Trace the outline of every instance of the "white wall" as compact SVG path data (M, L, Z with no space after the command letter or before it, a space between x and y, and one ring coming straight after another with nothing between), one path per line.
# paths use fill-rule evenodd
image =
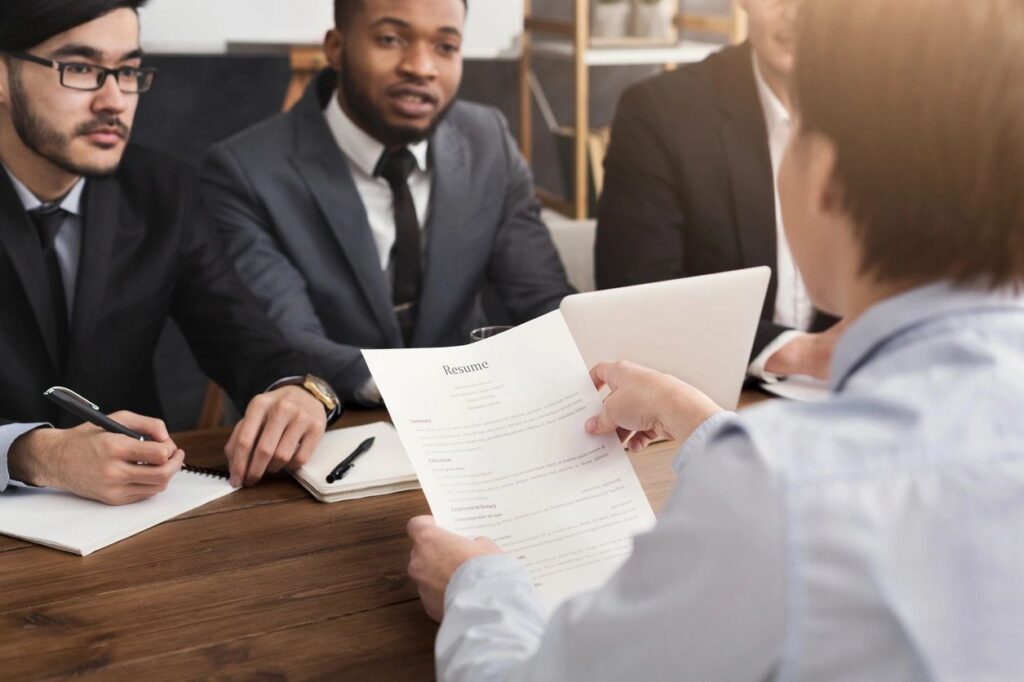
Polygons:
M324 33L333 23L333 0L151 0L141 11L143 45L149 52L168 53L220 53L225 51L228 42L319 43ZM465 57L486 59L516 56L518 39L522 24L522 3L518 0L471 0L464 50Z

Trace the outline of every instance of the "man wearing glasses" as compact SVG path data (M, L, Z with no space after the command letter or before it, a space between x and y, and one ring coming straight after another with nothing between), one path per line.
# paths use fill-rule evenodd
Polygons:
M184 456L158 419L141 416L161 413L152 368L153 351L168 315L180 324L204 371L224 387L240 406L249 404L226 449L233 485L252 485L266 472L302 465L339 409L331 387L305 373L307 360L293 352L243 286L196 208L193 173L181 163L127 143L140 95L152 86L156 71L142 66L137 11L143 0L3 0L0 9L0 278L0 492L12 481L58 488L112 504L132 503L159 493L180 467ZM47 387L63 384L106 408L122 410L114 418L149 438L143 443L76 422L42 397Z

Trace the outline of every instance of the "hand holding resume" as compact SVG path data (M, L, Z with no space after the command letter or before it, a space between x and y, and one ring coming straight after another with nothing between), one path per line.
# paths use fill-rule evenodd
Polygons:
M464 347L362 351L417 473L438 525L466 536L487 536L525 564L542 600L549 610L570 595L600 585L630 555L633 536L651 527L655 517L621 445L615 437L586 434L584 423L602 409L600 398L561 315L555 312L489 339Z

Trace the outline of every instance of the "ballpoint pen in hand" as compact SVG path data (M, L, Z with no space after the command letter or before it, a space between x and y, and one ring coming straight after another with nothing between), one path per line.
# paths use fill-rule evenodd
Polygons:
M333 483L341 479L354 465L355 459L369 450L375 441L375 437L370 437L365 440L347 457L343 460L330 472L326 478L327 483Z
M121 434L140 441L147 440L145 436L115 421L101 411L99 407L73 391L64 387L56 386L45 391L44 396L71 414L100 427L109 432Z

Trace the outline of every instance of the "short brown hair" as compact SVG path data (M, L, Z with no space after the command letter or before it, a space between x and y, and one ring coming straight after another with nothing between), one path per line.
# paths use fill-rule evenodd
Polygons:
M794 99L804 131L821 133L835 144L837 151L836 181L864 252L862 271L884 281L923 283L947 278L962 284L985 279L993 286L1024 283L1024 1L1010 0L804 0L802 11L794 77Z

